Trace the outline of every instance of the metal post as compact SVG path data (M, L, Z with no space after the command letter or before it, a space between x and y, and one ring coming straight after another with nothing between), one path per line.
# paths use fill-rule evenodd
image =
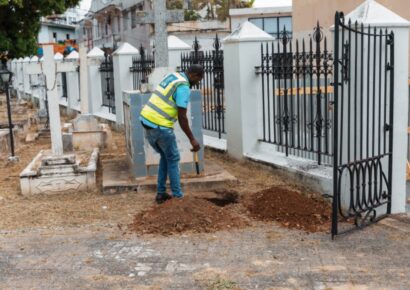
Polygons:
M335 17L334 44L334 84L333 82L334 90L334 108L333 123L334 127L333 134L333 150L334 154L333 159L333 191L332 226L331 230L332 240L338 233L338 128L338 113L339 91L339 28L339 24L341 16L339 12L336 12Z
M9 130L10 139L11 153L11 157L8 159L12 160L16 159L15 153L14 142L13 129L14 125L12 124L11 111L10 99L9 90L9 82L8 80L5 84L6 97L7 107L8 120Z
M389 34L388 44L390 47L390 62L388 66L390 73L390 102L389 123L388 127L389 133L389 163L388 167L389 169L388 176L389 180L388 189L388 204L387 213L391 215L392 195L392 178L393 172L392 174L393 168L393 142L394 138L393 131L393 124L394 116L393 118L394 110L394 53L394 35L393 31Z

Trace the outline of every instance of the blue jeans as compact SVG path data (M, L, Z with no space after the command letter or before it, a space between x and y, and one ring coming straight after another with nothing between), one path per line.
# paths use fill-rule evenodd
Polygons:
M153 129L145 130L146 138L155 151L161 155L158 172L157 187L157 194L166 194L166 186L167 176L169 176L172 194L175 197L183 197L183 192L181 191L180 176L180 170L179 166L180 156L177 146L176 138L173 129L165 129L157 128Z

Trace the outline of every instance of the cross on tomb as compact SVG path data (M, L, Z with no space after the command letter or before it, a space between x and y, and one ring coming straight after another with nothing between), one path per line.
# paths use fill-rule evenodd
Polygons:
M156 67L168 67L168 54L167 31L167 24L170 23L184 22L184 14L183 10L167 10L166 5L166 0L153 0L153 7L152 11L148 12L137 12L138 17L136 21L137 24L154 24L155 28L155 61Z
M46 87L48 99L49 118L52 147L52 151L53 155L63 155L63 148L60 117L59 104L59 98L57 86L57 73L66 72L71 72L76 71L77 65L73 62L56 62L54 59L53 45L43 45L44 63L32 63L27 66L27 74L44 74L46 81Z

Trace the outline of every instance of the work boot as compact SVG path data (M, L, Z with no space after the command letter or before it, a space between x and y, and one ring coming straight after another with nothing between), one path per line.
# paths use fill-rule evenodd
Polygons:
M166 193L157 193L155 200L157 204L161 204L168 200L172 198L172 196Z

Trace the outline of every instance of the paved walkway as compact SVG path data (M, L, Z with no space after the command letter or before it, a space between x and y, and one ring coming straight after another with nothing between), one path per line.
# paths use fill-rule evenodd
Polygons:
M5 232L0 232L0 289L324 289L410 289L410 217L400 219L385 219L378 224L331 241L328 234L317 234L309 235L281 228L274 224L260 224L255 227L229 232L163 237L124 235L117 227L107 225Z

